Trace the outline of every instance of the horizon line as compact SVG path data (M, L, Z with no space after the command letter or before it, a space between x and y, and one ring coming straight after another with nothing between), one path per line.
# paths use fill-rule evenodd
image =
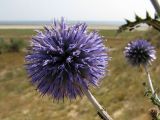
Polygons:
M53 23L53 20L17 20L15 21L0 21L0 25L36 25L49 24ZM125 23L124 21L108 21L110 20L105 21L91 20L83 21L85 20L81 21L83 20L65 20L70 24L75 24L77 22L83 22L89 25L121 25Z

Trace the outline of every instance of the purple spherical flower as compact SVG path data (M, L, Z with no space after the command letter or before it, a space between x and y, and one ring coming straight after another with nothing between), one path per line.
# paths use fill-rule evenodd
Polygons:
M44 31L38 31L37 35L33 37L29 51L25 58L26 60L26 68L28 73L31 78L31 82L36 86L37 90L43 94L47 94L53 96L56 100L63 99L66 97L70 99L76 98L76 96L82 96L83 94L82 88L84 87L88 89L89 85L97 86L101 79L104 77L109 58L106 52L106 48L103 43L101 36L96 32L87 32L86 27L87 29L87 24L77 24L72 26L68 26L62 18L61 22L55 21L53 27L47 28L49 27L44 27Z
M134 66L146 65L155 59L156 59L155 53L156 53L155 49L150 43L145 40L135 40L137 41L133 41L129 43L128 44L125 48L125 49L124 53L126 58L127 58L128 62Z

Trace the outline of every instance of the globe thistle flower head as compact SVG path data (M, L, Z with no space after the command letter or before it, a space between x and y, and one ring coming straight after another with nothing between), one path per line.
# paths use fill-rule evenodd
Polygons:
M125 56L126 57L128 62L132 65L135 66L146 65L155 59L156 59L155 53L156 53L155 49L150 43L145 40L135 40L137 41L132 41L129 43L128 44L125 48L124 52Z
M96 32L87 32L87 26L85 23L81 24L77 24L72 26L68 26L62 18L61 22L55 20L53 27L44 27L44 31L37 31L37 35L32 38L31 44L28 53L25 58L26 62L26 68L32 83L36 86L37 90L43 94L51 95L54 99L58 100L62 100L66 97L70 99L74 99L78 96L82 96L83 94L82 88L84 87L88 89L89 85L97 86L101 79L104 77L109 58L107 54L107 50L103 43L102 37Z

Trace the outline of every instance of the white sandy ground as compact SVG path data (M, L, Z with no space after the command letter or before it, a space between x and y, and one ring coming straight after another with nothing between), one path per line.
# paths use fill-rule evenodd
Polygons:
M41 25L0 25L0 29L40 29L44 27ZM88 27L90 29L118 29L118 26L106 25L93 25Z
M43 25L0 25L0 29L42 29L43 27ZM108 30L115 30L119 28L119 26L113 25L90 25L89 24L88 29L93 29ZM139 30L146 30L149 28L147 26L143 26L139 28L137 29Z

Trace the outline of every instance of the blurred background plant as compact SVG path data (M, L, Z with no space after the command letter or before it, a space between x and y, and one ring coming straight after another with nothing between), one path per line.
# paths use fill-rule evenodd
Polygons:
M4 38L0 38L0 54L2 54L8 52L17 52L24 51L26 49L27 43L28 42L23 41L25 40L15 38L11 38L8 40L4 40Z
M18 52L22 50L22 49L26 47L26 44L24 40L14 38L10 38L10 40L8 46L8 51L11 52Z
M0 54L5 53L3 52L7 52L6 51L8 47L8 46L2 37L1 39L0 37Z

